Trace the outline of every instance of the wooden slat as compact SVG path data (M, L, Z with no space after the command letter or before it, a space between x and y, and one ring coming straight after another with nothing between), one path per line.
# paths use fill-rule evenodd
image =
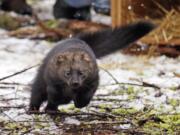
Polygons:
M117 5L116 0L111 0L111 11L112 23L112 27L118 26L117 25Z
M127 7L128 3L127 5L127 0L111 0L111 11L112 23L112 27L114 27L121 26L126 24L127 19L126 15L127 17L127 9L128 11Z

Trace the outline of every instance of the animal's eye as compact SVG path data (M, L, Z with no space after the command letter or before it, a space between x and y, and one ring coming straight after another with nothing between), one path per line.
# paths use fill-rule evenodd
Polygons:
M85 78L85 73L83 71L79 71L79 75L84 78Z
M65 71L64 75L66 76L64 77L68 77L72 74L71 73L70 71Z

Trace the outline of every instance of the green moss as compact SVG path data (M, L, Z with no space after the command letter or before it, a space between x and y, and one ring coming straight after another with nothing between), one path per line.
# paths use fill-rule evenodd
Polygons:
M116 90L111 93L111 95L122 95L126 93L125 90L124 90L118 89L120 90Z
M138 111L134 109L130 109L120 108L118 109L113 109L112 112L113 114L120 115L132 114Z
M126 94L130 95L134 94L137 95L138 91L134 89L136 88L132 86L127 86L127 88L123 90L122 89L116 90L111 93L113 95L122 95Z
M68 113L68 110L64 108L59 108L57 109L61 112Z
M13 17L8 14L9 13L3 13L5 14L0 14L0 19L1 17L0 22L0 27L8 30L14 30L20 27L21 26L20 22Z
M67 109L70 110L74 110L75 108L74 104L70 104L72 105L69 105Z
M178 89L177 86L172 86L170 89L170 90L175 91Z
M24 125L24 124L19 123L15 122L9 122L5 124L4 128L7 130L13 131L12 132L13 135L18 135L20 131L21 132L25 132L29 130L29 127Z
M101 104L100 103L99 108L104 109L108 108L112 108L112 105L108 104Z
M107 111L104 109L99 109L99 112L104 113Z
M70 106L69 104L67 108L65 108L61 107L57 109L61 112L68 113L70 112L75 113L76 112L80 112L80 109L77 108L73 105L75 104L70 104Z
M169 101L168 101L170 105L173 105L171 106L175 107L179 105L179 101L176 99L169 99Z
M145 132L149 133L153 133L155 135L162 134L166 134L171 135L178 134L180 130L180 114L175 114L177 115L157 115L155 116L159 118L164 122L159 122L159 123L155 121L150 120L146 122L143 128Z
M136 95L128 95L128 99L131 100L136 98Z
M59 24L57 20L49 20L44 24L49 28L57 28Z
M81 110L75 107L74 104L71 104L67 109L70 111L76 112L80 112Z
M161 116L161 114L159 117L168 123L171 123L176 125L180 125L180 114L177 114L173 115L165 115ZM179 126L179 128L180 128L180 127Z
M43 123L37 123L34 125L35 129L43 129L45 127L41 124Z
M129 86L127 90L127 94L134 94L135 90L134 92L134 87L130 86Z

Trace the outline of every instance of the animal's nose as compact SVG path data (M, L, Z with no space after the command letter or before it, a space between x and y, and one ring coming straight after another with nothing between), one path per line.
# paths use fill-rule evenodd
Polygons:
M78 82L74 82L73 81L72 86L75 88L79 87L80 84Z

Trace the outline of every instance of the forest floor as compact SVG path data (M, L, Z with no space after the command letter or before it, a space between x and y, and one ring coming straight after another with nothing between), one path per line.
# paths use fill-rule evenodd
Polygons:
M49 116L42 111L46 103L41 107L41 113L31 115L27 114L29 102L31 86L33 79L37 73L38 65L49 51L56 43L44 40L21 39L7 35L7 31L1 29L0 32L0 134L4 135L19 134L17 135L32 134L42 135L51 134L96 134L100 135L113 134L165 134L176 135L180 134L180 57L175 58L171 58L163 55L149 58L145 55L140 55L140 56L124 54L120 51L97 60L100 70L100 85L93 99L89 105L81 110L74 107L73 102L67 105L59 106L59 113ZM14 76L7 77L7 76L12 75Z

